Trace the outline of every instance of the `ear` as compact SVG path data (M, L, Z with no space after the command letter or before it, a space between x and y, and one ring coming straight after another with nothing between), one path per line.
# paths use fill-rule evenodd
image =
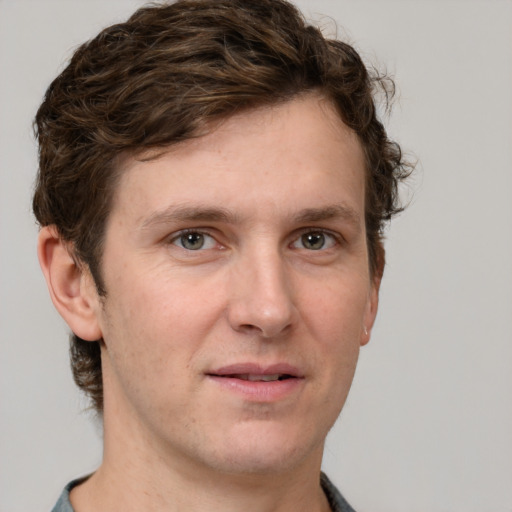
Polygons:
M52 301L57 310L74 333L81 338L88 341L96 341L102 338L102 333L98 321L98 315L101 310L101 303L95 285L88 269L78 264L73 257L70 244L60 237L55 226L45 226L40 231L38 239L38 256L41 268L45 277Z
M377 263L371 283L363 323L360 344L362 346L366 345L369 341L371 337L371 332L377 315L379 300L379 292L385 264L385 255L384 248L380 242L377 249Z
M360 344L362 346L366 345L369 341L371 337L371 332L377 315L379 299L379 292L381 280L380 276L373 278L368 297L364 318Z

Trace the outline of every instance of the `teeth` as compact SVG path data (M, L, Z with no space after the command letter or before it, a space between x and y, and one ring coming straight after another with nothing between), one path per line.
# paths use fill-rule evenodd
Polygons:
M275 381L279 380L280 374L264 375L243 374L239 374L234 376L242 380L253 381L262 381L266 382L271 381Z

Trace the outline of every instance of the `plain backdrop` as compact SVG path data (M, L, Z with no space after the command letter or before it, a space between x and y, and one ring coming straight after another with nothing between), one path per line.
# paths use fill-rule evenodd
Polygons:
M387 122L391 134L419 161L417 173L405 193L410 197L410 209L395 221L387 234L387 264L377 324L370 344L364 349L348 403L328 439L325 455L325 470L359 512L512 512L512 2L508 0L303 0L296 3L331 34L337 21L339 36L355 44L368 63L378 63L396 77L399 92L394 112ZM73 385L68 363L66 327L52 308L36 258L36 227L30 210L31 192L37 165L31 122L45 90L78 43L95 35L102 27L123 19L142 2L133 0L0 0L0 391L1 395L0 512L49 511L66 482L92 471L101 461L101 430L85 410L87 404Z

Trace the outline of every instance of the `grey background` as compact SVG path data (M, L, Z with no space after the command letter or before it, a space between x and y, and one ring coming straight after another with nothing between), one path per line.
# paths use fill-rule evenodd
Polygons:
M368 62L380 62L396 77L400 94L389 124L390 131L419 161L409 210L395 221L387 236L388 264L383 284L378 321L370 344L364 348L349 401L329 438L325 456L325 469L359 512L512 512L512 69L512 2L508 0L303 0L296 3L332 33L333 21L319 12L337 20L340 35L355 43ZM84 410L86 402L74 388L68 366L66 327L52 308L35 255L36 228L30 212L30 196L36 168L36 150L30 124L45 89L77 44L97 33L102 27L125 18L141 2L133 0L0 0L0 512L49 511L67 480L92 471L101 460L100 429Z

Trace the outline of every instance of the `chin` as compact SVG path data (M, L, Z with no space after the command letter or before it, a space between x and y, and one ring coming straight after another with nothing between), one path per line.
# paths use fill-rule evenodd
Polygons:
M273 475L288 473L300 465L307 458L302 454L291 452L272 453L264 452L257 453L244 451L230 454L225 458L217 459L213 464L214 469L223 473L252 476Z
M227 473L244 475L266 475L284 473L288 472L306 463L316 463L320 466L323 449L323 436L310 437L297 435L289 430L280 431L267 426L263 428L244 428L245 432L238 432L236 436L232 436L223 443L224 451L213 454L212 463L216 470Z

